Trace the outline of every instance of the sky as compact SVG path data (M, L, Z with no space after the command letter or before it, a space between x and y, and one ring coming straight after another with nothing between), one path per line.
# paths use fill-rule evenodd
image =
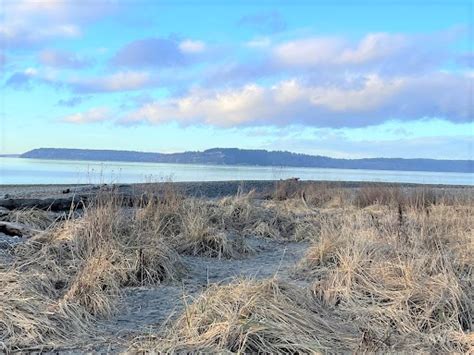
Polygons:
M474 159L474 89L474 7L471 1L369 1L258 1L62 0L0 0L0 154L18 153L41 147L112 149L158 152L192 151L220 147L277 150L345 158L387 157L453 159Z

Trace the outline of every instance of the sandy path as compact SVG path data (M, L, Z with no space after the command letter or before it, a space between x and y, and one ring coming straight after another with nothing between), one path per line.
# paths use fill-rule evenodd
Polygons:
M198 257L184 257L185 262L190 272L179 282L164 284L154 287L141 287L127 288L124 293L122 302L119 311L112 319L101 322L98 326L97 337L88 341L87 347L81 347L80 351L120 352L125 351L134 336L159 332L170 320L179 316L184 308L184 297L188 304L193 302L194 298L204 291L211 284L226 284L243 277L247 278L262 279L271 277L275 275L282 279L290 279L295 265L302 257L309 244L302 242L294 242L282 244L271 240L255 239L250 240L254 248L261 249L253 254L241 259L222 259ZM74 349L68 353L75 353Z

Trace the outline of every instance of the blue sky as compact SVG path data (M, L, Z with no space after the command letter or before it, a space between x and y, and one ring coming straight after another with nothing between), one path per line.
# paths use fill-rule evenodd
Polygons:
M1 125L0 153L16 153L39 147L57 147L171 152L219 147L258 148L345 157L382 157L473 159L473 60L473 7L470 1L261 1L175 1L3 0L0 7Z

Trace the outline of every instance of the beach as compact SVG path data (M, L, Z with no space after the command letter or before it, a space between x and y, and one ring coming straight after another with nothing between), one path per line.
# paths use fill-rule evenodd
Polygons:
M448 351L466 351L471 347L472 315L472 228L473 188L374 183L306 182L290 180L267 181L96 185L0 186L0 193L0 324L0 342L4 351L115 352L139 353L148 352L311 352L328 350L333 352L425 350L435 347ZM436 338L447 337L441 345Z
M255 190L258 194L272 193L275 186L280 180L246 180L243 181L171 182L125 184L73 184L9 185L0 185L0 198L7 196L7 198L52 198L69 197L75 194L84 194L93 193L102 187L107 188L111 188L115 187L119 189L128 190L138 194L150 189L159 189L170 184L178 190L190 196L219 197L236 194L240 187L245 191ZM422 187L456 191L470 191L474 188L469 185L432 185L401 183L346 181L301 181L300 184L306 184L335 187L350 189L358 188L366 186L378 186L408 188Z

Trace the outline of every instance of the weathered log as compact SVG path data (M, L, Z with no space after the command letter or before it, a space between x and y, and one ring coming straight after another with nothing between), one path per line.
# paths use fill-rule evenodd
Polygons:
M9 210L19 209L24 208L36 208L45 210L58 211L64 211L69 210L73 205L77 208L81 208L80 201L84 202L87 201L88 196L82 196L77 195L67 198L47 198L43 199L21 198L16 199L12 198L6 199L0 199L0 206Z
M9 236L18 236L24 238L29 238L38 233L40 233L40 231L21 224L3 221L0 221L0 233L2 233Z
M76 195L65 198L46 198L42 199L24 198L20 198L0 199L0 208L4 208L10 210L29 208L34 208L56 212L68 211L72 208L77 209L81 209L98 196L95 194L89 194L85 195ZM147 198L139 195L122 193L118 192L119 193L113 193L113 196L117 197L123 206L133 206L141 202L147 201Z

